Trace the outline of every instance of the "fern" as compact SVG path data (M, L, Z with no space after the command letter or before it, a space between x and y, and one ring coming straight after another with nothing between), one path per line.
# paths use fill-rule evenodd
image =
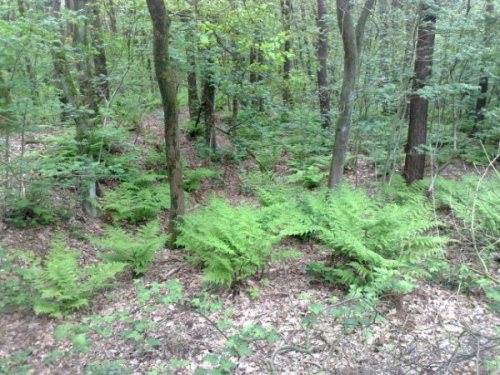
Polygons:
M422 263L425 258L441 256L443 245L447 242L446 238L428 235L429 231L437 225L433 217L431 207L426 203L424 194L416 195L411 199L409 194L402 199L395 199L399 203L387 203L378 197L369 197L361 190L355 190L344 186L331 193L319 192L311 193L288 190L284 193L278 189L261 191L261 195L267 205L262 210L262 217L265 229L281 238L289 236L301 237L314 237L332 251L333 267L312 265L311 272L346 285L369 286L382 291L386 288L408 290L407 275L424 275L425 271ZM389 283L388 273L393 276Z
M315 195L307 194L301 190L287 189L283 187L281 189L272 191L268 190L261 190L259 195L264 198L268 205L261 210L262 214L261 220L267 231L276 235L281 239L285 237L296 237L300 239L310 238L318 229L311 211L310 205L316 203L320 204L320 200L316 199Z
M195 169L184 169L184 189L188 192L192 192L200 188L202 181L206 179L214 178L218 175L217 171L211 169L205 168L199 168Z
M234 207L219 199L213 199L208 206L185 216L181 228L181 233L177 241L179 245L187 248L194 256L196 260L203 264L205 274L204 278L206 282L223 285L233 286L254 275L265 267L270 257L273 243L277 242L277 237L265 232L260 221L260 214L258 210L249 206Z
M67 248L63 236L57 236L45 260L38 258L32 259L30 268L19 271L21 278L30 286L33 297L33 308L36 314L47 314L53 317L58 317L88 305L90 297L98 290L109 286L109 280L124 269L125 264L115 262L109 263L104 263L83 267L77 262L80 254Z
M121 228L111 226L106 229L106 238L94 238L93 242L102 247L112 252L100 254L102 258L108 261L128 264L132 269L135 275L141 275L148 270L158 249L162 248L167 240L167 236L159 234L159 225L157 221L153 221L140 227L136 235L131 235Z
M498 210L500 206L500 196L497 191L499 180L497 176L492 176L481 181L476 177L465 177L458 181L453 180L441 179L437 180L436 187L436 198L439 205L449 207L455 215L465 223L469 229L473 223L475 228L485 236L496 238L500 237L500 214Z
M164 176L153 174L146 174L139 177L136 177L129 181L125 181L115 190L110 191L105 194L104 199L103 207L106 211L110 212L115 222L124 221L135 223L153 219L157 213L168 208L170 204L170 196L168 184L164 183L158 184L154 184Z
M325 172L322 172L320 168L314 165L311 165L304 170L300 169L293 175L289 177L289 181L293 183L299 183L303 184L306 188L310 189L318 187L327 176Z
M393 276L400 278L404 270L422 274L426 273L419 267L422 259L441 255L443 245L447 242L447 238L427 235L428 231L438 224L434 221L431 208L420 199L416 199L401 205L390 203L383 204L374 199L370 199L363 191L353 190L344 186L337 191L328 198L324 209L316 213L319 228L318 235L319 239L334 251L333 255L341 258L341 262L337 266L337 274L342 283L347 284L364 285L378 283L382 291L387 286L380 283L382 274L389 270L397 271Z

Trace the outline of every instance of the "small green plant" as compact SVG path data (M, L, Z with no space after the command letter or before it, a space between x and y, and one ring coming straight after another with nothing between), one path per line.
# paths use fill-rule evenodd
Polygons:
M251 300L254 301L259 299L261 292L258 286L251 286L248 290L248 295Z
M126 221L132 223L137 223L155 218L156 214L162 210L167 209L170 204L170 199L169 188L167 183L156 184L157 181L163 179L164 176L153 174L143 174L123 183L115 190L109 191L105 194L104 199L103 207L106 211L110 212L114 221Z
M187 248L194 256L195 260L203 264L205 274L204 278L207 282L229 286L233 286L254 275L265 268L271 254L273 244L277 241L277 237L265 232L260 221L260 215L258 210L249 206L234 207L219 199L213 199L208 206L201 209L197 212L186 215L181 227L181 233L177 241L179 245Z
M324 172L318 167L314 165L310 165L307 169L303 170L299 170L293 175L289 177L289 181L293 183L298 183L302 184L305 188L311 189L319 186L324 181L326 177L326 173Z
M18 352L12 354L5 357L0 358L0 375L9 375L13 374L18 375L31 374L35 372L30 362L31 357L33 353L33 348L28 348L28 349Z
M101 361L103 362L97 361L91 362L86 368L84 374L87 375L126 375L134 373L126 364L125 360L115 360L113 361Z
M279 161L283 150L281 145L274 145L272 146L268 146L260 147L258 152L251 153L253 154L262 172L272 171L275 166Z
M472 231L476 231L481 234L483 238L483 242L489 241L494 242L500 235L500 214L497 209L500 205L500 197L497 192L497 188L500 180L497 176L493 175L492 177L483 179L471 176L465 177L458 181L453 180L441 179L437 180L435 189L437 202L442 206L449 207L455 215L465 223L467 228Z
M57 235L45 260L37 257L23 257L31 267L16 269L20 277L30 289L32 296L32 305L36 314L47 314L53 317L59 317L88 305L90 299L97 290L110 286L109 282L118 273L124 269L125 264L116 262L106 263L99 263L83 267L79 263L78 259L80 254L67 248L63 237Z
M19 307L25 308L29 308L31 305L32 296L31 296L28 283L21 278L19 274L23 269L18 263L15 256L7 253L0 247L0 283L2 286L2 293L0 293L0 311L9 311Z
M195 191L201 187L201 183L206 179L210 179L216 177L218 173L214 170L206 168L201 168L191 169L187 168L183 170L184 174L184 188L187 192L191 192Z
M107 261L124 263L130 266L136 276L142 275L149 269L157 251L164 246L167 240L168 236L159 234L160 229L157 221L153 221L140 227L135 235L131 235L126 231L118 227L110 226L106 228L106 237L100 238L93 238L94 243L110 251L106 253L102 253L101 257Z
M16 227L31 227L39 225L48 225L54 223L59 215L63 212L59 208L55 210L50 198L49 193L52 187L51 181L42 179L31 181L29 187L21 197L17 192L7 192L6 197L6 202L8 206L4 216L4 221Z

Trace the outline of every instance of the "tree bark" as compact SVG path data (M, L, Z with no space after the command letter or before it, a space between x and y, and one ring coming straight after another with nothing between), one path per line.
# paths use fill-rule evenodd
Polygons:
M337 17L342 39L344 51L344 69L343 80L339 104L339 116L337 120L335 132L335 140L328 184L328 188L333 188L339 185L343 177L344 167L348 144L349 134L351 126L356 84L358 80L360 59L365 26L368 18L375 4L375 0L367 0L364 5L355 28L351 12L352 5L350 0L336 0Z
M251 104L257 111L262 112L264 111L264 101L262 96L258 92L258 85L263 79L262 75L259 71L264 63L264 59L262 51L260 47L261 39L259 36L255 42L255 44L251 47L250 52L249 61L250 67L249 81L252 86Z
M188 108L191 121L196 120L199 110L200 103L198 91L196 68L196 34L192 24L192 19L189 14L186 12L181 14L181 20L184 24L187 30L186 33L186 48L185 46L186 59L188 67L187 78L188 100Z
M110 95L106 54L104 44L102 37L102 32L101 15L98 2L96 1L89 5L90 9L92 24L92 43L97 53L94 54L93 63L94 61L94 74L96 79L94 92L98 97L95 99L97 103L101 102L103 97L104 98L109 101Z
M283 89L282 94L283 102L286 107L290 107L292 105L292 101L290 89L289 84L289 80L292 64L290 57L291 45L291 37L290 33L291 29L291 20L292 0L281 0L281 9L283 21L283 26L286 37L283 48L284 53L283 74Z
M215 96L216 90L213 78L212 66L213 62L209 59L207 68L202 83L202 104L204 119L205 130L204 133L206 146L210 148L214 152L217 148L215 128Z
M117 27L116 14L115 5L113 1L114 0L108 0L107 8L108 18L109 16L110 29L113 34L117 34Z
M326 0L317 0L317 4L318 16L317 23L319 30L318 50L317 50L319 65L317 76L319 95L319 105L323 128L328 128L331 124L330 101L330 91L328 85L328 28L326 20L327 12L327 7Z
M424 0L419 5L420 20L418 28L418 32L413 83L413 92L410 99L410 114L408 134L406 149L406 155L404 171L405 180L409 184L416 180L423 179L425 166L425 152L421 151L421 147L426 145L427 139L427 128L428 100L419 95L417 91L425 87L427 80L431 77L435 32L436 15L429 4Z
M477 130L477 123L484 120L484 113L483 109L486 107L487 101L487 94L488 90L489 78L487 75L483 75L480 79L479 84L479 95L476 101L475 112L475 121L473 129L474 134ZM489 47L490 43L488 37L487 37L494 27L494 21L492 15L494 11L494 6L492 0L487 0L485 12L485 46ZM470 8L470 4L468 4L469 10Z
M164 118L167 169L170 187L171 205L169 215L169 231L171 244L175 244L178 233L177 223L181 220L185 210L183 182L180 154L179 135L177 105L177 85L174 72L169 59L169 31L170 21L163 0L147 0L148 9L152 20L154 37L153 42L153 49L155 72L162 99Z

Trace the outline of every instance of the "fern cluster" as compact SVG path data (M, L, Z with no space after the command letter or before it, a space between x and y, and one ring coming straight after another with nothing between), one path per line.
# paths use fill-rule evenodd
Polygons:
M160 211L168 208L170 204L170 195L168 185L163 182L159 184L156 182L164 177L156 174L144 174L122 183L117 189L106 192L104 197L103 208L107 211L111 213L114 221L126 221L132 223L137 223L155 218L156 214Z
M447 238L427 234L438 224L434 219L432 210L422 194L415 196L411 200L409 195L399 202L386 202L378 197L370 197L362 190L356 190L344 186L332 192L295 192L289 189L285 192L263 190L260 195L267 204L263 211L267 230L281 238L291 236L302 238L307 237L314 237L332 251L332 266L314 264L310 266L310 271L331 281L335 281L345 285L368 286L381 291L386 289L407 290L409 286L407 281L412 275L425 273L422 263L427 258L440 256Z
M214 178L218 175L217 171L211 169L205 168L201 168L191 169L187 168L183 170L184 178L184 190L188 192L192 192L200 188L203 180L207 179Z
M306 188L310 189L318 187L325 179L327 175L326 173L322 171L319 167L315 165L311 165L304 170L302 169L297 170L295 174L294 174L289 177L289 181L293 183L298 183L303 184Z
M32 267L18 270L20 277L31 288L33 308L36 314L47 314L53 317L58 317L88 305L89 300L96 291L109 286L109 281L118 273L124 269L125 264L116 262L102 263L82 267L78 261L80 254L67 248L63 238L59 235L53 242L47 257L43 260L37 257L25 258Z
M110 252L101 254L102 258L107 261L125 263L131 267L135 275L142 275L148 270L154 258L156 251L163 247L167 240L167 236L159 234L159 225L157 221L153 221L140 227L136 235L131 235L121 228L111 226L106 229L106 237L102 238L93 238L93 242L106 249L110 250Z
M197 261L203 264L205 271L205 280L211 283L232 286L255 274L266 266L271 254L273 244L277 241L277 237L265 232L260 221L261 216L259 210L250 206L241 206L235 207L219 199L213 199L208 206L185 216L177 243L191 251Z
M450 208L454 214L465 223L469 229L473 225L482 235L490 237L493 239L500 237L500 213L498 209L500 206L500 196L498 193L499 180L498 176L493 175L492 177L481 180L477 177L465 177L458 181L443 179L438 179L436 183L436 197L439 204Z
M394 203L380 203L368 197L363 191L351 189L345 186L327 198L325 207L316 213L318 230L317 235L320 241L332 249L334 262L338 262L334 271L340 282L346 285L356 285L379 284L379 290L405 288L404 278L412 275L426 273L420 266L423 259L440 256L447 239L442 237L429 235L429 231L437 225L433 217L431 207L421 199L416 199L401 205Z

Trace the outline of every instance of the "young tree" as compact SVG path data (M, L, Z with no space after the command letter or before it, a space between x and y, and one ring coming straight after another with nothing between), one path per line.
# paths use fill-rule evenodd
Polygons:
M422 89L426 84L427 80L431 77L435 34L436 13L429 1L423 0L419 3L420 22L419 20L413 82L413 92L410 99L409 124L404 171L404 176L408 184L419 179L423 179L425 166L425 153L420 149L427 143L427 128L428 100L424 97L418 94L418 90Z
M356 86L359 75L360 59L365 27L368 18L375 4L375 0L366 0L356 25L355 27L352 15L352 4L350 0L336 0L336 6L338 23L341 34L344 51L344 70L342 86L339 104L339 114L335 131L335 140L328 184L328 188L334 188L341 182L343 174L350 130L351 126Z
M166 149L167 169L170 186L171 205L170 209L169 232L171 235L170 242L175 243L178 233L176 223L181 220L185 210L184 201L183 180L181 167L179 137L177 106L177 85L175 75L169 59L169 31L170 21L164 4L164 0L147 0L147 4L153 26L153 48L155 71L162 100L164 115L165 139Z
M326 0L317 0L317 23L319 30L319 36L317 52L319 64L319 67L317 75L319 95L319 102L320 112L322 119L322 127L327 128L331 126L330 106L330 94L328 86L328 29L326 20L327 12L327 7Z

